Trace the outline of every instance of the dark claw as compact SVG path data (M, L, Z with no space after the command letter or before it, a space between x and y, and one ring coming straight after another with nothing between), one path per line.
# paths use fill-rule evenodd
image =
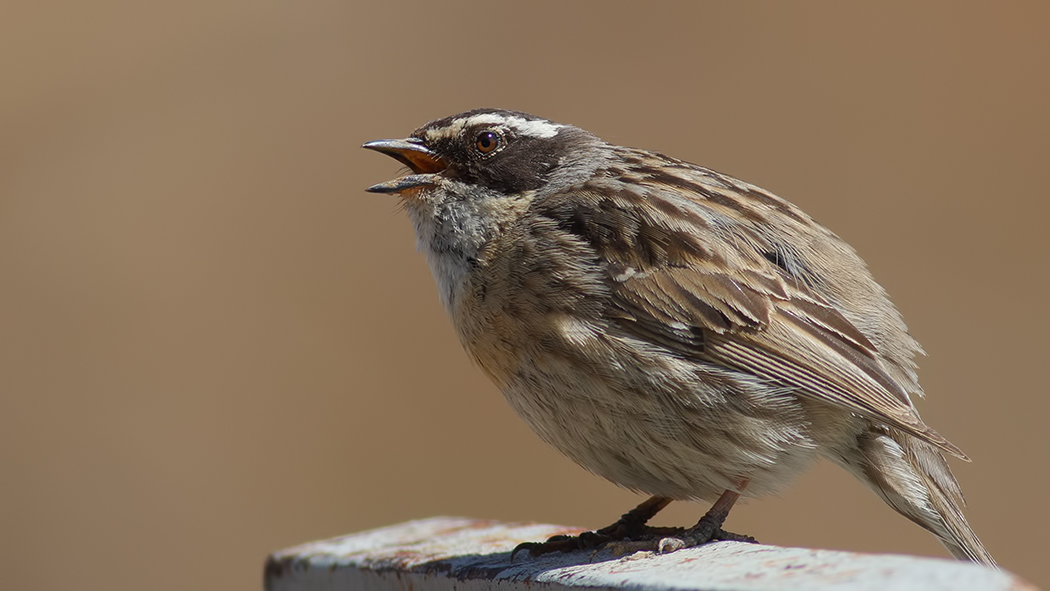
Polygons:
M759 542L752 536L738 534L719 529L714 532L711 541L732 541L756 544Z
M518 544L511 552L510 559L513 563L514 559L518 552L524 551L531 556L532 554L532 549L540 544L532 542L526 542Z
M519 551L524 551L529 555L534 557L554 552L570 552L587 547L581 541L581 537L564 535L551 536L546 542L525 542L517 545L511 552L511 560L512 562Z

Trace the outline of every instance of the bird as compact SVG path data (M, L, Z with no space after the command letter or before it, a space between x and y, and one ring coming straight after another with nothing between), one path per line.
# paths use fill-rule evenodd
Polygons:
M665 552L724 539L754 541L721 528L736 500L778 494L820 457L849 471L894 510L932 533L956 559L997 566L964 517L962 491L944 455L969 458L922 420L911 398L922 395L915 359L922 349L855 249L792 203L749 183L661 153L611 144L585 130L518 111L482 107L428 122L406 138L370 141L362 147L391 156L409 169L404 176L369 187L367 192L399 195L436 284L438 295L467 354L494 383L514 410L540 438L590 472L649 498L606 528L518 546L532 554L616 544ZM711 509L691 528L654 528L647 521L674 500L712 502Z

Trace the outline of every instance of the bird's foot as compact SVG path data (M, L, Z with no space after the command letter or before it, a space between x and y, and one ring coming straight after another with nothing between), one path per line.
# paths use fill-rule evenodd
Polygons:
M551 537L545 542L526 542L515 547L511 554L511 560L519 551L525 551L533 557L553 552L568 552L587 549L596 550L611 542L641 541L665 536L676 531L684 531L680 528L655 528L645 525L651 518L670 503L670 499L659 497L652 497L622 516L614 523L598 530L583 532L576 536L560 535Z
M594 531L585 531L576 536L564 535L553 536L544 542L526 542L515 547L511 555L512 560L519 552L525 552L534 557L555 552L571 552L579 550L591 550L596 552L608 548L619 555L639 549L652 548L661 539L683 535L687 531L682 528L652 527L644 525L625 524L619 521L610 526Z
M688 547L694 547L715 541L735 541L751 543L757 543L754 537L733 533L721 528L733 503L739 495L728 490L722 497L693 527L686 529L679 534L665 537L657 541L655 546L651 550L660 553L665 553Z
M713 531L694 532L693 530L686 530L682 535L664 537L656 542L654 547L637 549L647 549L657 553L669 553L684 548L701 546L708 543L720 541L733 541L757 544L757 540L751 536L733 533L718 528Z
M612 535L603 532L610 528L594 531L586 531L576 536L562 535L554 536L543 542L530 542L519 544L512 552L512 559L520 552L525 552L533 557L555 552L571 552L581 550L590 550L594 553L607 549L615 556L622 556L641 551L647 551L657 553L669 553L683 548L699 546L710 542L721 541L735 541L751 543L758 543L753 537L726 531L720 528L701 530L693 528L641 526L627 535ZM620 530L616 534L627 533Z
M653 497L627 513L614 523L598 530L583 532L576 536L562 535L553 536L544 542L528 542L517 545L511 552L511 561L520 551L535 556L556 552L570 552L580 550L591 550L595 553L607 549L618 556L639 551L650 551L658 553L668 553L682 548L702 545L712 541L736 541L757 543L753 537L725 531L721 527L739 493L727 490L715 505L691 528L647 526L647 522L671 501L667 498Z

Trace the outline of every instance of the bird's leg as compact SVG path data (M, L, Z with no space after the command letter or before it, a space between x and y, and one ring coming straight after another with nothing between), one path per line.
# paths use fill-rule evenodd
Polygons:
M723 530L722 526L730 511L748 483L748 479L741 479L737 484L737 490L726 490L703 517L692 527L677 535L660 541L658 550L663 552L670 551L683 547L698 546L713 541L738 541L756 543L754 537L737 534Z
M556 551L566 552L583 549L594 549L613 541L638 541L669 533L682 532L681 528L674 529L662 528L651 528L646 526L647 522L672 501L668 498L654 496L623 515L614 523L595 531L586 531L576 536L561 535L553 536L543 543L529 542L520 544L511 552L511 559L520 551L526 551L531 555L536 556Z

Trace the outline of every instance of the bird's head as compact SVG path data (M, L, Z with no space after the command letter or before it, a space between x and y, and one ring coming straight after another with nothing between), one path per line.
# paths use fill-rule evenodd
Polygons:
M379 193L398 193L410 201L417 199L463 199L519 195L555 185L561 185L584 176L595 168L586 163L597 160L594 149L602 143L591 134L575 127L556 123L525 113L495 109L477 109L427 123L405 139L368 141L363 147L385 153L409 167L412 174L370 187L367 191ZM437 186L443 191L426 191Z

